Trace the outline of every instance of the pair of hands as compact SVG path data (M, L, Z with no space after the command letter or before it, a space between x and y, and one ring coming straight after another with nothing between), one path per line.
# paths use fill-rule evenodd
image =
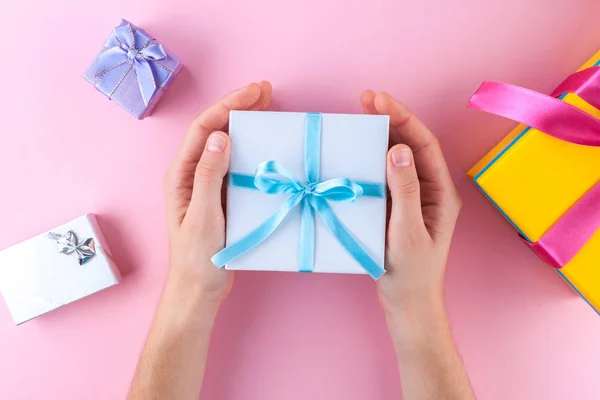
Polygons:
M385 312L405 315L420 314L423 308L432 309L443 307L443 284L448 252L460 206L460 200L451 178L437 139L407 108L387 94L365 91L360 98L364 113L390 115L390 148L387 158L387 180L391 196L385 265L387 273L377 281L380 300ZM214 267L210 258L225 246L225 221L222 205L222 185L229 166L231 143L226 131L230 110L267 110L271 102L272 90L271 83L262 81L234 91L198 115L193 121L173 162L165 176L164 182L170 243L170 266L169 279L179 292L188 292L200 297L202 302L218 306L231 290L234 272Z

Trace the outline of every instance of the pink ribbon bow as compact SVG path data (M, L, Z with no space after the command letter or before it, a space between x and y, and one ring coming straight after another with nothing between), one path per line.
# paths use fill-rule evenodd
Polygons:
M559 139L580 145L600 147L600 120L569 104L556 98L567 93L574 93L596 108L600 109L600 67L595 66L576 73L570 76L549 96L509 84L485 81L468 102L468 107L499 115L522 123ZM526 242L541 258L556 268L561 268L568 264L590 239L600 227L600 183L598 183L555 223L537 243Z

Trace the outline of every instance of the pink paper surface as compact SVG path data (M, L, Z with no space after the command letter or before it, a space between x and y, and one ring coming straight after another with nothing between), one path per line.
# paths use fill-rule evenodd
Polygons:
M228 91L253 80L270 79L274 85L276 110L360 113L359 94L364 89L386 90L409 105L439 136L465 203L450 256L446 295L452 326L476 391L480 399L596 399L600 390L596 367L600 356L600 318L546 265L521 244L513 229L464 177L464 172L514 126L513 122L464 108L468 99L484 79L504 81L548 93L600 47L599 1L577 0L550 5L546 0L302 1L125 1L107 0L101 3L70 0L5 3L0 18L3 53L0 131L0 249L89 211L96 213L124 278L122 284L15 328L4 303L0 302L0 399L111 399L124 398L166 274L168 253L161 179L192 116ZM204 399L400 399L400 386L394 354L372 280L364 276L238 272L234 288L219 316L212 343L203 393ZM80 75L119 18L126 18L152 32L187 65L149 118L139 122L94 90Z

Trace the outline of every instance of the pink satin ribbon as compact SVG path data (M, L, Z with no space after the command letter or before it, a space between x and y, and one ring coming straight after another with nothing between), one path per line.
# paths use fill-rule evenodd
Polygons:
M592 67L576 73L570 76L563 82L562 82L551 95L553 97L558 97L563 94L568 93L574 93L586 101L597 109L600 109L600 67Z
M561 268L569 263L595 233L600 226L600 184L597 184L572 207L537 243L526 242L541 258L556 268Z
M600 67L593 67L574 74L569 77L552 93L552 97L519 87L502 83L485 81L469 101L468 107L503 116L537 129L558 139L581 145L600 147L600 120L569 104L555 98L566 93L575 93L591 105L600 109ZM561 268L568 264L600 227L600 182L585 195L536 243L526 242L541 258L556 268Z

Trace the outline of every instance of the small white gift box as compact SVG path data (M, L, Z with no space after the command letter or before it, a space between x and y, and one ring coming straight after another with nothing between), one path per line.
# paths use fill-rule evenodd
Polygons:
M227 248L213 257L214 264L234 270L301 271L362 274L368 273L376 279L383 274L386 216L385 185L389 122L389 116L274 112L231 111L229 131L232 143L232 150L227 201Z
M6 302L13 319L17 325L118 283L120 279L120 273L115 265L94 214L87 214L68 223L15 245L0 252L0 291Z

